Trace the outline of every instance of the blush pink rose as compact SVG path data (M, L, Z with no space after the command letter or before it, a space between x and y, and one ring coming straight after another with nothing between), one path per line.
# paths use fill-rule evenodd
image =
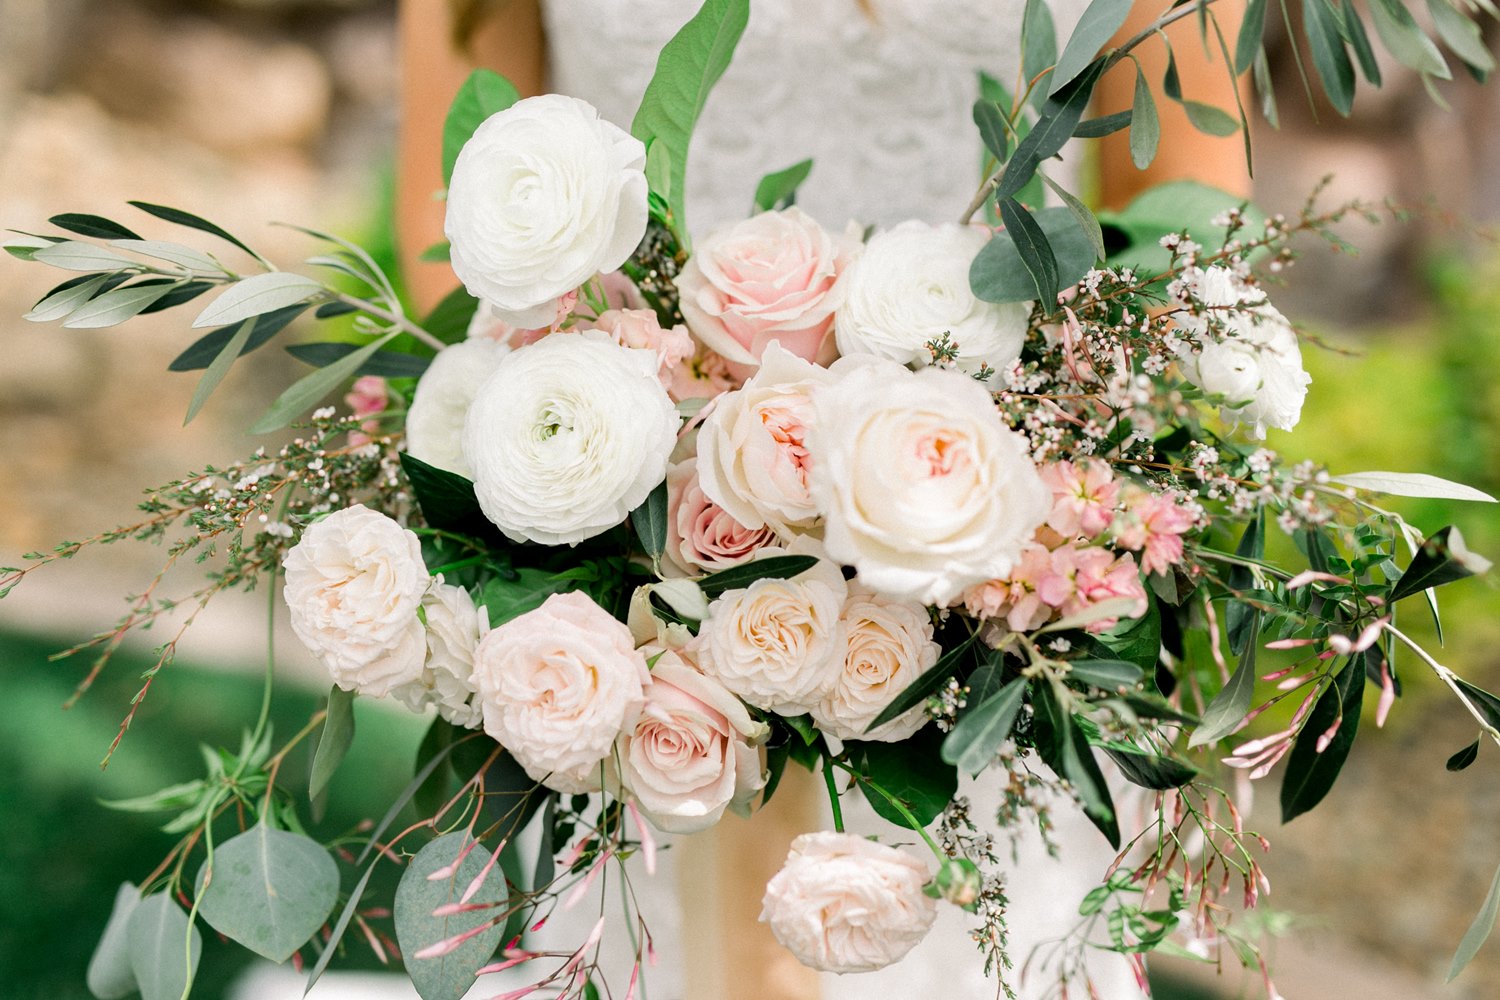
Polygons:
M648 309L608 309L587 325L607 334L623 347L649 349L657 353L659 361L658 376L664 387L669 389L674 382L676 370L693 357L695 345L686 327L677 324L667 330L661 326L655 313Z
M1120 547L1141 552L1141 567L1147 574L1164 572L1184 559L1183 535L1196 527L1197 520L1193 511L1168 494L1158 494L1133 486L1124 493L1125 510L1114 526L1115 541Z
M676 280L682 314L694 336L733 365L743 366L745 375L758 364L767 345L775 341L802 359L827 364L836 354L831 334L833 315L843 296L843 275L860 247L855 237L831 234L794 206L779 212L765 212L718 230L702 241Z
M690 576L719 571L747 561L762 547L777 544L777 536L769 527L747 528L704 494L698 479L697 460L693 458L672 466L668 472L668 541L666 557L673 566Z
M1052 571L1052 559L1050 551L1044 545L1033 543L1025 547L1017 564L1008 577L987 581L969 588L962 596L966 609L973 617L983 620L1004 618L1006 627L1013 632L1028 632L1040 627L1052 617L1054 609L1046 604L1037 592L1040 581Z

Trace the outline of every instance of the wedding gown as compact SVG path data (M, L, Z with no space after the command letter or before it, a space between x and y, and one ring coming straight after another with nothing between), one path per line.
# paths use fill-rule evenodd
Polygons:
M799 206L832 230L852 221L889 226L911 217L936 222L958 217L978 184L982 148L970 115L980 69L1015 87L1022 0L753 0L751 18L732 63L707 103L696 129L686 174L689 227L698 234L747 215L759 177L811 156L815 166L796 197ZM552 90L591 101L609 121L628 127L661 46L698 7L697 0L543 0ZM1019 861L1007 868L1012 950L1018 969L1033 945L1059 937L1073 927L1082 895L1099 880L1114 852L1070 803L1058 802L1054 811L1062 856L1051 860L1034 833L1023 835ZM996 995L996 981L983 976L983 957L966 933L977 921L952 905L941 904L939 921L922 945L900 962L876 973L822 977L823 1000L941 995L963 1000ZM655 879L634 879L663 961L649 973L652 1000L685 996L673 948L683 928L669 850ZM1121 1000L1141 995L1125 962L1104 954L1091 966L1102 997ZM845 798L849 829L890 842L916 839L875 817L855 793ZM987 774L961 789L973 799L975 818L992 817L1000 796L997 775ZM575 927L553 929L556 943L586 935L599 909L582 905ZM1064 40L1084 0L1051 0ZM1040 998L1050 985L1045 976L1033 975L1021 995ZM617 947L629 942L619 926L609 929Z

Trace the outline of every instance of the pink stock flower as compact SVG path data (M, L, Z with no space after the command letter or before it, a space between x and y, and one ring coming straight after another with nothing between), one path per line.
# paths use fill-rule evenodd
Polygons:
M1024 632L1040 627L1052 616L1053 609L1045 604L1036 591L1043 576L1051 571L1051 553L1042 545L1033 543L1023 549L1019 560L1009 577L987 581L969 588L963 595L964 604L970 615L982 620L1004 617L1006 625L1011 631Z
M668 392L674 402L690 399L713 399L727 391L738 388L743 383L732 373L730 364L722 357L708 348L700 346L696 354L673 370Z
M1080 466L1064 460L1044 466L1039 470L1043 481L1053 492L1055 502L1046 524L1064 537L1084 536L1093 539L1105 532L1113 520L1121 486L1106 463L1096 459L1086 459Z
M590 324L592 328L603 331L618 343L629 348L653 350L659 356L658 376L664 387L670 389L675 377L675 371L693 356L695 345L686 327L677 324L669 329L662 328L655 313L648 309L609 309L602 313Z
M385 378L368 374L357 379L343 400L357 418L373 418L387 409L389 401L388 387ZM361 424L361 432L350 433L350 444L357 447L369 443L370 437L378 431L379 423L376 419L365 419Z
M1078 614L1101 602L1117 598L1129 598L1136 602L1129 617L1137 617L1145 613L1148 605L1134 558L1128 554L1117 557L1108 549L1096 547L1063 546L1050 553L1051 568L1038 582L1037 593L1041 600L1066 615ZM1090 623L1086 628L1092 632L1104 632L1118 624L1118 618L1106 618Z
M1195 515L1170 495L1153 493L1133 486L1126 489L1124 499L1126 510L1113 524L1116 543L1126 549L1141 552L1141 569L1148 574L1163 572L1183 559L1183 534L1195 527Z

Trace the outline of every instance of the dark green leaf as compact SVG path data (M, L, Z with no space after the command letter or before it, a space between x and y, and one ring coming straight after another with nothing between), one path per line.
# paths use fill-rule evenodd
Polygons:
M1103 59L1088 64L1073 80L1060 90L1054 87L1052 94L1040 108L1035 125L1019 143L1007 166L995 193L996 201L1016 196L1032 177L1042 162L1058 153L1072 136L1087 106L1103 66ZM1094 0L1095 5L1102 3L1118 3L1122 0ZM1123 0L1124 6L1128 9L1131 0Z
M916 679L885 707L865 729L866 734L902 715L924 701L956 673L977 638L977 632L945 652L934 665Z
M871 742L850 742L845 745L851 761L861 775L901 801L924 828L943 811L957 790L958 771L940 760L940 747L944 734L929 725L908 740L897 743ZM865 796L875 812L899 827L910 828L908 821L878 792L866 789Z
M395 351L381 350L374 353L354 374L359 376L372 375L388 378L419 378L432 362L430 358ZM318 368L325 367L360 349L360 345L344 342L316 342L286 346L286 351L299 360Z
M1341 115L1348 116L1351 110L1354 91L1354 71L1338 29L1338 16L1326 0L1308 0L1303 4L1305 28L1315 68L1330 102Z
M755 193L754 206L757 211L768 211L788 207L794 203L796 191L810 173L814 162L810 159L805 159L785 169L768 174L760 180Z
M1045 175L1038 173L1043 181L1062 201L1089 242L1094 259L1091 265L1104 257L1105 253L1102 231L1097 219L1081 200ZM1059 262L1060 273L1064 263ZM1054 258L1058 254L1054 249Z
M460 286L448 294L422 321L422 328L444 343L453 344L465 339L470 324L480 305L479 300L468 292L464 287Z
M1087 659L1069 661L1069 677L1106 690L1115 691L1137 685L1144 679L1144 673L1141 667L1135 663L1118 660Z
M473 483L461 475L430 465L404 451L400 457L402 468L411 485L424 519L430 527L463 533L471 531L478 525L487 524L474 491Z
M1057 773L1068 780L1078 794L1085 813L1113 846L1119 848L1120 835L1111 795L1084 733L1074 718L1063 709L1059 692L1050 684L1039 684L1033 692L1038 734L1037 747L1042 759Z
M1126 778L1136 785L1153 790L1167 790L1180 787L1193 780L1199 772L1190 765L1171 756L1158 755L1132 748L1127 749L1118 744L1110 744L1102 748L1119 767Z
M239 328L239 323L214 330L198 339L169 364L168 371L187 371L205 369L220 353ZM252 331L241 351L241 357L263 345L287 326L306 309L308 305L304 303L290 306L257 317Z
M515 571L517 579L494 578L485 585L480 602L488 611L491 627L497 627L539 607L552 595L581 589L578 579L542 569L524 567Z
M315 311L314 315L316 319L323 320L350 314L359 311L358 307L350 303L339 301L332 301L321 304Z
M1035 298L1040 304L1044 313L1050 313L1056 306L1059 289L1059 272L1057 260L1044 231L1028 211L1013 198L1006 198L999 203L1002 221L1017 250L1020 260L1035 289Z
M540 834L538 841L538 855L533 869L531 887L531 891L540 891L551 884L555 877L556 866L554 850L555 820L558 794L549 794L542 814Z
M781 717L783 722L800 737L804 745L811 745L817 741L819 734L810 715L805 715L790 717L785 716Z
M220 845L212 857L212 880L203 885L208 863L199 871L198 884L202 893L199 912L207 923L216 930L259 955L280 964L310 940L331 914L338 896L339 878L336 864L326 850L306 836L270 828L264 821Z
M451 258L451 244L445 240L434 244L424 249L418 257L419 261L434 263L450 262Z
M1138 68L1133 101L1130 141L1132 160L1137 169L1145 170L1155 158L1160 138L1160 125L1154 97L1143 73Z
M1081 16L1062 52L1054 71L1050 88L1050 95L1057 95L1062 88L1085 72L1097 54L1110 40L1128 17L1133 0L1093 0Z
M309 782L309 797L315 799L323 792L346 755L354 737L355 723L353 711L354 693L334 685L329 691L326 717L313 760Z
M87 967L86 984L89 991L97 1000L120 1000L138 991L131 963L127 929L130 917L141 900L137 887L130 883L124 883L118 888L111 913Z
M810 569L817 564L817 557L801 555L769 556L711 574L698 581L700 588L710 600L727 591L746 588L756 581L762 579L790 579Z
M455 744L453 767L460 782L470 781L483 769L481 784L485 816L500 839L508 839L519 833L542 807L552 793L530 777L513 757L499 748L499 744L488 736L481 735Z
M1002 303L1028 301L1035 297L1036 289L1024 265L1013 236L1006 230L995 234L976 256L970 270L971 289L977 297L985 301ZM1072 210L1062 205L1037 210L1032 217L1045 233L1057 266L1059 286L1070 286L1082 278L1097 262L1096 252L1089 236L1079 224Z
M1454 677L1453 681L1462 690L1476 710L1484 717L1486 722L1493 728L1500 730L1500 699L1484 689L1478 687L1460 678Z
M1478 738L1449 757L1445 765L1446 769L1451 772L1459 772L1471 766L1477 759L1481 743L1484 738L1483 734Z
M1450 965L1445 982L1452 982L1473 958L1490 935L1500 912L1500 869L1497 869L1479 912L1463 937Z
M1261 46L1264 32L1265 14L1267 0L1249 0L1236 42L1235 63L1235 73L1240 76L1250 69Z
M159 892L140 901L127 921L127 936L132 970L143 1000L181 1000L198 966L202 947L201 935L189 922L187 916L167 892Z
M992 762L1001 745L1009 736L1022 703L1029 681L1018 677L992 695L966 709L943 741L941 753L943 761L956 766L963 772L976 775Z
M1338 675L1320 697L1308 717L1288 757L1280 796L1283 823L1288 822L1316 806L1331 789L1348 756L1357 734L1363 693L1366 681L1364 668L1351 662ZM1337 731L1320 753L1317 744L1335 722L1339 722Z
M439 767L433 771L414 793L413 800L419 816L433 816L447 802L452 793L452 770L447 767ZM464 732L441 717L435 717L425 733L416 753L414 771L419 770L423 764L438 754L448 752L457 735Z
M1243 653L1246 645L1257 637L1249 629L1253 622L1258 626L1257 613L1252 606L1231 598L1226 607L1225 615L1227 635L1232 653L1239 655ZM1236 549L1236 553L1241 559L1259 561L1264 558L1264 508L1258 508L1255 517L1248 523ZM1235 565L1231 569L1226 582L1229 590L1243 594L1254 586L1255 580L1252 570L1242 565Z
M1122 620L1113 630L1092 637L1100 646L1110 651L1114 656L1137 666L1143 674L1154 671L1160 658L1162 618L1159 604L1153 599L1146 614L1135 620Z
M330 935L311 970L304 991L304 997L317 982L338 950L338 946L361 901L369 881L380 858L376 858L365 870L353 888L344 907L332 927ZM371 844L380 835L377 831L371 838Z
M1189 747L1208 745L1232 733L1246 717L1251 706L1255 681L1255 663L1258 646L1252 641L1247 646L1229 680L1204 710L1201 722L1190 738ZM1252 629L1258 632L1258 614L1252 617Z
M1074 128L1074 138L1099 138L1123 130L1132 124L1133 110L1127 110L1095 118L1082 121Z
M1422 591L1490 570L1490 562L1468 550L1458 529L1452 525L1439 530L1423 542L1405 571L1392 589L1390 596L1392 603Z
M505 110L521 98L518 91L507 79L491 70L480 68L472 71L458 91L448 110L444 124L442 142L442 169L444 185L448 183L459 152L481 123L495 113Z
M1152 718L1192 725L1197 724L1200 720L1177 709L1160 696L1149 694L1127 693L1120 698L1135 714L1143 718Z
M318 369L299 380L282 393L267 412L249 428L252 434L268 433L285 427L339 386L354 376L375 353L395 336L398 331L392 331L325 367Z
M1009 150L1009 134L1003 113L995 102L982 98L975 101L972 110L972 117L987 150L999 161L1003 161Z
M236 246L252 256L260 259L258 255L245 244L215 224L194 214L170 207L139 201L130 201L129 204L158 218L214 235Z
M668 536L668 511L667 484L663 480L648 496L645 502L631 512L630 517L632 525L646 553L654 559L659 559L666 549Z
M218 286L214 283L203 281L193 281L177 284L171 279L162 278L160 279L148 279L136 282L135 286L160 283L174 285L166 293L141 310L142 315L159 312L188 302Z
M70 232L89 237L108 240L113 239L142 239L139 235L120 224L96 215L77 213L66 213L51 217L48 221L52 224Z
M1356 7L1352 2L1342 2L1340 6L1346 36L1355 56L1362 74L1369 83L1376 87L1381 86L1382 78L1380 67L1362 20Z
M482 844L474 845L466 829L434 839L412 858L401 878L395 895L394 916L397 938L408 975L422 1000L459 1000L477 980L476 971L487 962L501 942L504 929L502 922L482 931L445 954L424 959L417 953L438 943L484 925L502 911L508 895L504 874L492 867L485 872L492 853ZM494 909L477 909L440 917L432 915L438 908L459 902L469 886L483 872L485 876L480 887L468 902L494 904ZM441 869L453 866L466 846L468 853L449 876L433 880L429 878Z

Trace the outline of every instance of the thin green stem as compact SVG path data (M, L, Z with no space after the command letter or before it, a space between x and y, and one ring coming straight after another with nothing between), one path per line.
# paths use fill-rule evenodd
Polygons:
M835 830L840 833L844 832L843 817L838 793L835 782L832 758L825 755L822 769L829 797L834 822Z
M334 300L351 306L377 319L392 325L411 335L435 351L440 351L447 345L420 326L401 314L383 309L366 300L342 292L332 291L332 296Z

